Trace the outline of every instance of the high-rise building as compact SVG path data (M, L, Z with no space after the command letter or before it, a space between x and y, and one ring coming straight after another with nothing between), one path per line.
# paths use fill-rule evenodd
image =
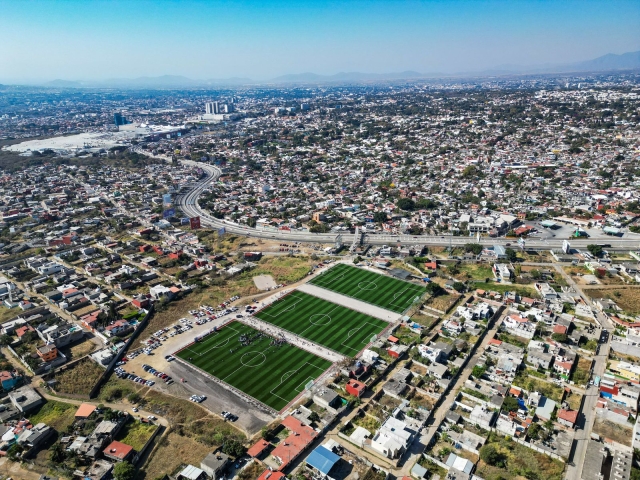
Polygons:
M220 112L220 106L218 101L214 101L216 102L207 102L205 105L206 110L206 114L219 114Z
M114 113L114 122L115 126L127 125L129 123L126 118L120 113Z

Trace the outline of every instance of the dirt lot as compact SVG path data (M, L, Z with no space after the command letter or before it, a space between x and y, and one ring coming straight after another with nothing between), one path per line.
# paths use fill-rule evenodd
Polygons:
M162 440L160 445L151 458L146 468L139 474L139 478L147 480L151 480L162 477L166 474L170 474L182 464L190 464L199 466L200 463L205 456L212 451L211 447L197 442L192 439L184 437L172 432L170 433Z
M631 442L633 430L630 423L628 427L603 419L598 415L594 424L593 431L602 437L610 439L627 446L631 446Z
M622 288L598 289L585 289L585 292L592 298L600 298L604 297L612 300L629 315L636 315L640 314L640 288L636 287L620 287Z
M87 357L68 369L56 374L55 378L56 382L54 389L59 393L77 395L88 395L91 390L97 382L100 377L104 372L103 368L97 365L94 361Z

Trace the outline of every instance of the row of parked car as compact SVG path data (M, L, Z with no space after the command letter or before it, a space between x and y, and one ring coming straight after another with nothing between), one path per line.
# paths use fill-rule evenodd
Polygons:
M160 371L158 371L149 365L145 364L143 364L142 368L144 369L143 370L163 380L168 384L172 384L173 382L172 377Z
M199 403L203 402L207 397L204 395L191 395L190 400L194 402Z
M134 374L130 373L126 371L120 367L116 367L114 371L118 377L123 379L127 379L140 384L151 387L156 383L152 380L146 380Z
M239 417L229 412L223 411L222 410L221 415L225 420L235 422Z

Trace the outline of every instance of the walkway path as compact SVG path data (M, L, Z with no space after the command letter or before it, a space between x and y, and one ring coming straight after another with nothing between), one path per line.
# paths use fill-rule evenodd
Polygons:
M393 312L348 296L307 283L298 287L298 291L306 293L331 302L391 323L398 321L400 317L399 313Z

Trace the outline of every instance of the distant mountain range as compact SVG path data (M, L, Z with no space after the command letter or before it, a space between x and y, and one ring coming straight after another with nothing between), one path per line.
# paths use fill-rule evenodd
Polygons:
M619 54L608 54L591 60L568 64L528 66L510 65L501 65L489 70L448 73L437 72L425 73L407 71L381 74L356 72L342 72L332 75L322 75L310 72L297 74L289 74L262 81L239 77L220 79L196 80L182 76L168 75L155 77L115 78L103 81L86 82L63 80L54 80L43 85L62 88L103 87L138 88L183 88L187 87L198 88L267 84L329 84L421 79L434 79L448 77L462 78L467 77L532 74L599 72L640 69L640 51Z

